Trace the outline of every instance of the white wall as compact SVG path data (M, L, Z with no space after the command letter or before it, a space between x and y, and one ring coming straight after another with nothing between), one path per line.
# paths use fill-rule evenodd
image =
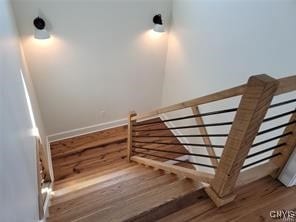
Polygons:
M163 106L198 97L241 84L246 82L250 75L266 73L276 78L295 74L296 66L295 59L296 45L295 41L296 37L296 2L292 0L285 0L281 1L275 0L244 0L240 1L224 0L173 0L172 25L169 37L167 59L162 99ZM205 106L201 106L201 112L230 108L237 106L238 99L232 101L215 103ZM221 116L204 118L206 122L228 121L234 116ZM209 133L227 133L230 128L208 128ZM256 141L275 135L279 135L282 129L270 134L258 137ZM285 110L291 110L295 104L277 110L269 115ZM213 143L224 145L225 140L220 139L213 139ZM278 101L288 97L296 97L295 93L277 98ZM277 124L286 122L289 118L284 118L272 123ZM270 124L263 124L262 129L270 128ZM275 145L268 142L267 146ZM186 124L176 122L176 125ZM206 163L210 161L199 160ZM260 149L266 148L263 145ZM179 113L174 116L183 114Z
M286 185L287 186L295 186L296 184L296 170L295 172L296 166L296 151L295 149L293 153L292 153L290 158L284 169L279 177L280 181Z
M153 15L161 12L166 23L169 19L170 9L170 0L142 0L138 1L132 0L68 1L30 0L24 1L14 0L13 4L19 30L21 34L24 51L36 90L47 133L51 134L116 120L127 117L128 112L133 109L139 112L147 111L160 105L167 47L167 34L156 35L151 32ZM50 24L51 39L42 41L32 38L33 28L32 22L39 12Z
M173 0L172 28L170 35L163 95L163 105L169 104L203 95L244 83L250 75L266 73L276 77L294 74L296 69L295 56L296 42L295 44L296 32L294 28L296 21L296 2L292 0L268 0L244 0L240 1L224 0Z
M22 221L27 222L38 221L37 188L35 141L32 131L33 126L31 120L27 102L25 95L25 91L21 71L22 67L21 54L18 38L10 5L9 0L1 0L0 3L0 64L0 129L0 207L0 222L17 222Z

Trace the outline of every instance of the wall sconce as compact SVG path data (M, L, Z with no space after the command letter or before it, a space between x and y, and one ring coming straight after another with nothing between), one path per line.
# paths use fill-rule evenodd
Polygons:
M162 20L161 14L157 14L159 15L155 15L153 18L154 28L152 29L156 32L163 32L165 31L164 26Z
M35 26L35 30L34 37L37 39L46 39L50 38L50 34L48 32L45 28L46 25L44 20L42 18L38 17L36 17L33 22L34 26Z

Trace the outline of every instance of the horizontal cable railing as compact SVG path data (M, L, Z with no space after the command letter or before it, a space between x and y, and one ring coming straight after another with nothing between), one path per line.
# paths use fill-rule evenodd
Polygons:
M142 157L156 159L154 158L162 159L162 161L170 160L182 163L190 164L201 167L216 169L218 166L218 161L221 157L216 155L214 148L215 149L223 150L225 144L200 143L192 142L184 142L184 138L189 141L195 138L209 139L212 138L227 138L229 133L213 133L209 134L205 129L208 127L214 128L223 126L223 127L232 125L234 121L223 121L208 123L204 123L200 118L207 116L218 116L222 114L232 114L234 115L238 108L234 108L205 112L199 112L197 107L192 107L193 113L193 115L185 115L174 118L162 119L156 116L157 119L151 119L138 122L134 121L130 133L132 138L131 142L132 144L131 149L132 155L139 155ZM196 120L196 124L182 124L177 126L171 125L167 125L167 123L177 121L188 120L190 119ZM183 132L179 135L173 132L177 130L190 130L191 133L196 128L205 130L192 134ZM179 160L180 156L188 156L188 160ZM208 159L213 164L207 164L204 162ZM213 150L207 155L202 153L209 151L209 149ZM190 151L184 147L190 147ZM168 156L173 154L176 156Z
M154 151L167 153L171 153L185 155L194 156L201 157L210 158L219 159L221 158L217 156L213 156L200 154L193 153L181 152L169 150L164 150L152 148L146 147L133 146L135 150L136 149L142 149L150 151Z
M296 102L296 98L289 98L283 101L273 103L273 97L296 90L296 76L285 77L277 80L266 75L251 76L246 84L226 90L152 111L142 114L130 114L129 118L128 139L128 159L160 168L184 175L197 180L201 174L200 180L211 185L205 190L218 206L231 201L235 186L238 179L240 185L272 173L278 174L288 159L291 152L294 148L292 144L296 144L296 111L295 107L289 108ZM225 101L228 99L234 99L239 102L239 106L230 105L224 109L211 110L206 112L200 112L200 106L217 102ZM171 168L166 161L184 164ZM212 175L204 174L209 167ZM272 110L272 115L265 116L268 110ZM155 161L162 163L155 165ZM194 169L188 165L195 165ZM190 108L192 113L187 113ZM260 168L260 171L253 171ZM204 122L204 118L209 121ZM287 122L286 118L291 118Z
M138 138L143 137L141 138L146 137L161 137L159 138L164 137L175 137L173 138L178 137L226 137L229 135L227 134L212 134L204 135L198 134L195 134L191 135L139 135L141 136L137 135L136 135L132 137Z
M171 143L159 142L147 141L149 142L145 141L139 141L135 140L132 142L136 143L153 144L170 145L176 145L187 146L198 147L202 147L200 148L205 147L205 148L207 147L220 148L224 148L224 145L215 145L211 144L211 145L204 144L188 143Z
M169 130L169 131L171 130L184 129L199 128L204 127L208 127L223 126L232 125L232 122L222 122L220 123L212 123L200 125L192 125L182 126L166 128L147 129L138 130L136 129L132 131L135 132L143 132L156 131Z
M182 160L173 158L170 158L165 156L161 156L153 154L145 153L146 152L142 153L144 152L135 151L135 154L139 154L151 156L163 159L176 161L178 162L191 164L199 166L207 167L212 168L216 168L216 166L214 166L206 164L198 163L186 160Z
M277 154L273 154L271 155L256 161L242 166L242 169L244 169L257 164L267 160L269 160L278 156L282 154L280 153L275 153Z
M296 121L293 121L289 122L273 127L265 130L259 131L257 135L261 135L267 133L277 130L290 125L293 124L295 124L296 122Z
M272 116L268 118L266 118L262 121L264 122L267 122L273 120L284 117L288 115L290 115L296 112L296 110L292 110L281 114Z
M292 136L293 132L291 131L287 131L283 133L282 134L271 137L259 142L253 143L251 147L250 152L254 148L260 147L261 145L271 143L271 142L276 143L278 143L267 148L265 148L259 149L259 151L249 154L246 158L245 164L243 165L242 169L244 169L263 162L266 161L270 160L283 154L278 150L288 145L287 144L286 142L280 142L279 140L286 137ZM257 136L261 136L267 134L268 134L281 129L286 128L289 126L296 124L296 120L291 119L287 122L262 130L257 133ZM296 109L294 107L294 109L286 112L286 111L263 119L262 123L268 123L272 124L274 120L278 120L280 118L287 117L292 115L296 113ZM279 102L269 105L269 109L282 106L296 102L296 99L290 99L283 101ZM256 159L250 163L246 163L246 161L252 158L258 158L256 157L261 156L260 160ZM262 154L265 154L269 152L273 152L273 154L268 156L263 156L262 158Z
M282 143L277 145L276 145L266 149L264 149L260 151L256 152L252 154L250 154L245 158L248 159L264 153L268 152L272 150L274 150L278 148L282 147L286 145L286 143Z
M152 122L135 124L135 126L140 126L153 124L158 123L162 123L166 122L177 121L181 120L194 118L199 117L210 116L214 115L227 113L232 112L238 111L237 110L237 108L231 108L233 109L229 109L216 111L205 113L195 115L191 115L175 118L168 119L164 120L154 121Z
M288 132L277 136L272 137L262 141L256 143L251 146L251 147L255 147L263 144L268 143L272 141L276 140L280 138L286 137L292 135L292 132Z

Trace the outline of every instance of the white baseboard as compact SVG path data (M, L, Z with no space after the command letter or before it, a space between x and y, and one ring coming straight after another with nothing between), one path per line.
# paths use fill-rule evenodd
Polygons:
M70 138L95 132L120 126L128 124L127 123L127 119L125 118L123 119L121 119L104 123L98 124L93 125L81 128L70 130L49 135L47 137L49 143L52 142L64 139Z
M290 157L289 160L281 173L279 177L279 179L282 183L288 187L295 186L296 184L296 150L295 150Z

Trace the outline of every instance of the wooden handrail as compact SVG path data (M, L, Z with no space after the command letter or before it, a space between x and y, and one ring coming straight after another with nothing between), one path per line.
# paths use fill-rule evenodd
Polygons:
M136 115L131 119L134 120L139 120L147 118L164 113L169 112L175 111L181 109L188 108L204 104L237 96L241 95L245 92L246 84L244 84L239 86L228 89L221 91L208 95L190 100L172 105L141 114ZM286 93L291 91L296 90L296 75L291 76L278 79L279 83L279 84L278 88L274 95L278 95Z
M40 172L41 172L40 161L40 148L41 144L39 139L37 137L36 139L36 167L37 179L38 197L38 202L39 218L40 220L43 219L44 215L43 206L43 201L44 203L43 197L41 192L42 188L42 179L43 179Z
M296 90L296 75L291 76L278 79L279 85L277 90L274 95L278 95L290 92Z
M44 205L46 197L46 195L42 193L42 188L51 182L51 179L49 171L49 167L46 154L43 146L41 142L39 137L35 137L36 149L36 162L37 178L38 198L39 219L42 220L44 217Z
M175 111L180 109L189 108L199 105L217 101L241 95L244 93L246 85L241 85L236 87L221 91L205 96L190 100L176 104L158 109L157 109L153 111L141 114L139 114L131 118L131 120L139 120L155 116L163 113Z
M36 142L38 147L38 152L39 152L38 154L41 161L43 165L45 174L45 179L44 177L45 182L47 182L51 181L49 170L49 167L47 157L45 153L44 147L43 146L39 138L36 138Z

